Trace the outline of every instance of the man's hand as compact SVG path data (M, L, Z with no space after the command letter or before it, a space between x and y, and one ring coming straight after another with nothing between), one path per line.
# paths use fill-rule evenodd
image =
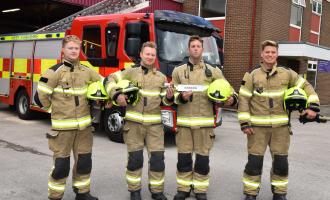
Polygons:
M120 94L117 98L117 100L116 101L119 106L124 106L122 107L127 106L127 101L126 103L127 96L123 94Z
M242 130L244 134L249 135L247 136L252 135L253 135L253 129L250 127L246 127L248 128L243 128L243 130Z
M303 111L301 115L307 114L306 117L308 119L314 119L316 117L317 113L314 111L310 109L306 109L304 113Z
M181 93L183 100L188 101L189 101L189 100L193 93L192 91L184 91L186 92L182 92L182 95Z
M112 107L112 103L109 101L108 100L105 104L105 108L108 109Z
M234 102L234 97L232 96L230 96L224 103L225 106L231 106Z
M174 91L172 87L170 85L167 89L166 94L166 98L168 99L172 99L174 95Z

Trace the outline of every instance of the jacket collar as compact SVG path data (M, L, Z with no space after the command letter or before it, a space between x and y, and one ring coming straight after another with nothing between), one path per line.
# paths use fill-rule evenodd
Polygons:
M274 64L271 70L268 70L264 64L263 63L259 64L261 65L261 68L264 72L269 74L269 76L275 75L277 72L277 63Z
M146 74L144 75L148 74L149 71L152 71L154 73L157 71L155 67L153 66L148 67L144 66L141 64L140 66L143 72L143 74Z
M79 67L77 68L81 69L81 65L80 67L79 61L75 63L75 64L69 61L64 59L63 62L64 65L69 68L71 72L75 69L73 68L75 68Z
M193 71L193 68L203 68L205 65L204 61L202 58L198 64L194 64L192 63L190 57L187 63L190 68L190 71Z

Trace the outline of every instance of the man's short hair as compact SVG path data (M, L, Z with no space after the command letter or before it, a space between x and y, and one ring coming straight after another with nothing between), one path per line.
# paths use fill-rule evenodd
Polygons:
M81 41L77 36L73 35L66 35L63 40L62 43L62 47L64 47L67 43L71 42L75 42L75 43L79 44L80 47Z
M144 43L143 44L141 48L141 52L143 52L144 48L147 47L152 48L157 50L157 47L155 43L150 41Z
M264 50L266 46L269 46L276 47L277 50L278 48L278 43L274 41L270 40L266 40L262 42L261 45L261 50Z
M201 42L203 48L203 40L200 36L196 35L191 35L193 36L190 36L188 44L188 49L190 46L191 42L196 41L194 40L199 40L197 41Z

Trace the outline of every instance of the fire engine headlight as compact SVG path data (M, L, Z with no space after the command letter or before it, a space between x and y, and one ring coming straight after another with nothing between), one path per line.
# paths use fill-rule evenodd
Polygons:
M161 110L161 114L162 124L168 127L173 128L173 115L171 111L167 110Z

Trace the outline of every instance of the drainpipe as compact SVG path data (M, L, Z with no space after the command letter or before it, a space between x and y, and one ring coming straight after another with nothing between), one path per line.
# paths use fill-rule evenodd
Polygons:
M257 5L257 0L253 0L252 17L251 25L251 29L250 46L249 63L249 68L252 68L253 60L253 46L254 42L255 28L256 9Z

